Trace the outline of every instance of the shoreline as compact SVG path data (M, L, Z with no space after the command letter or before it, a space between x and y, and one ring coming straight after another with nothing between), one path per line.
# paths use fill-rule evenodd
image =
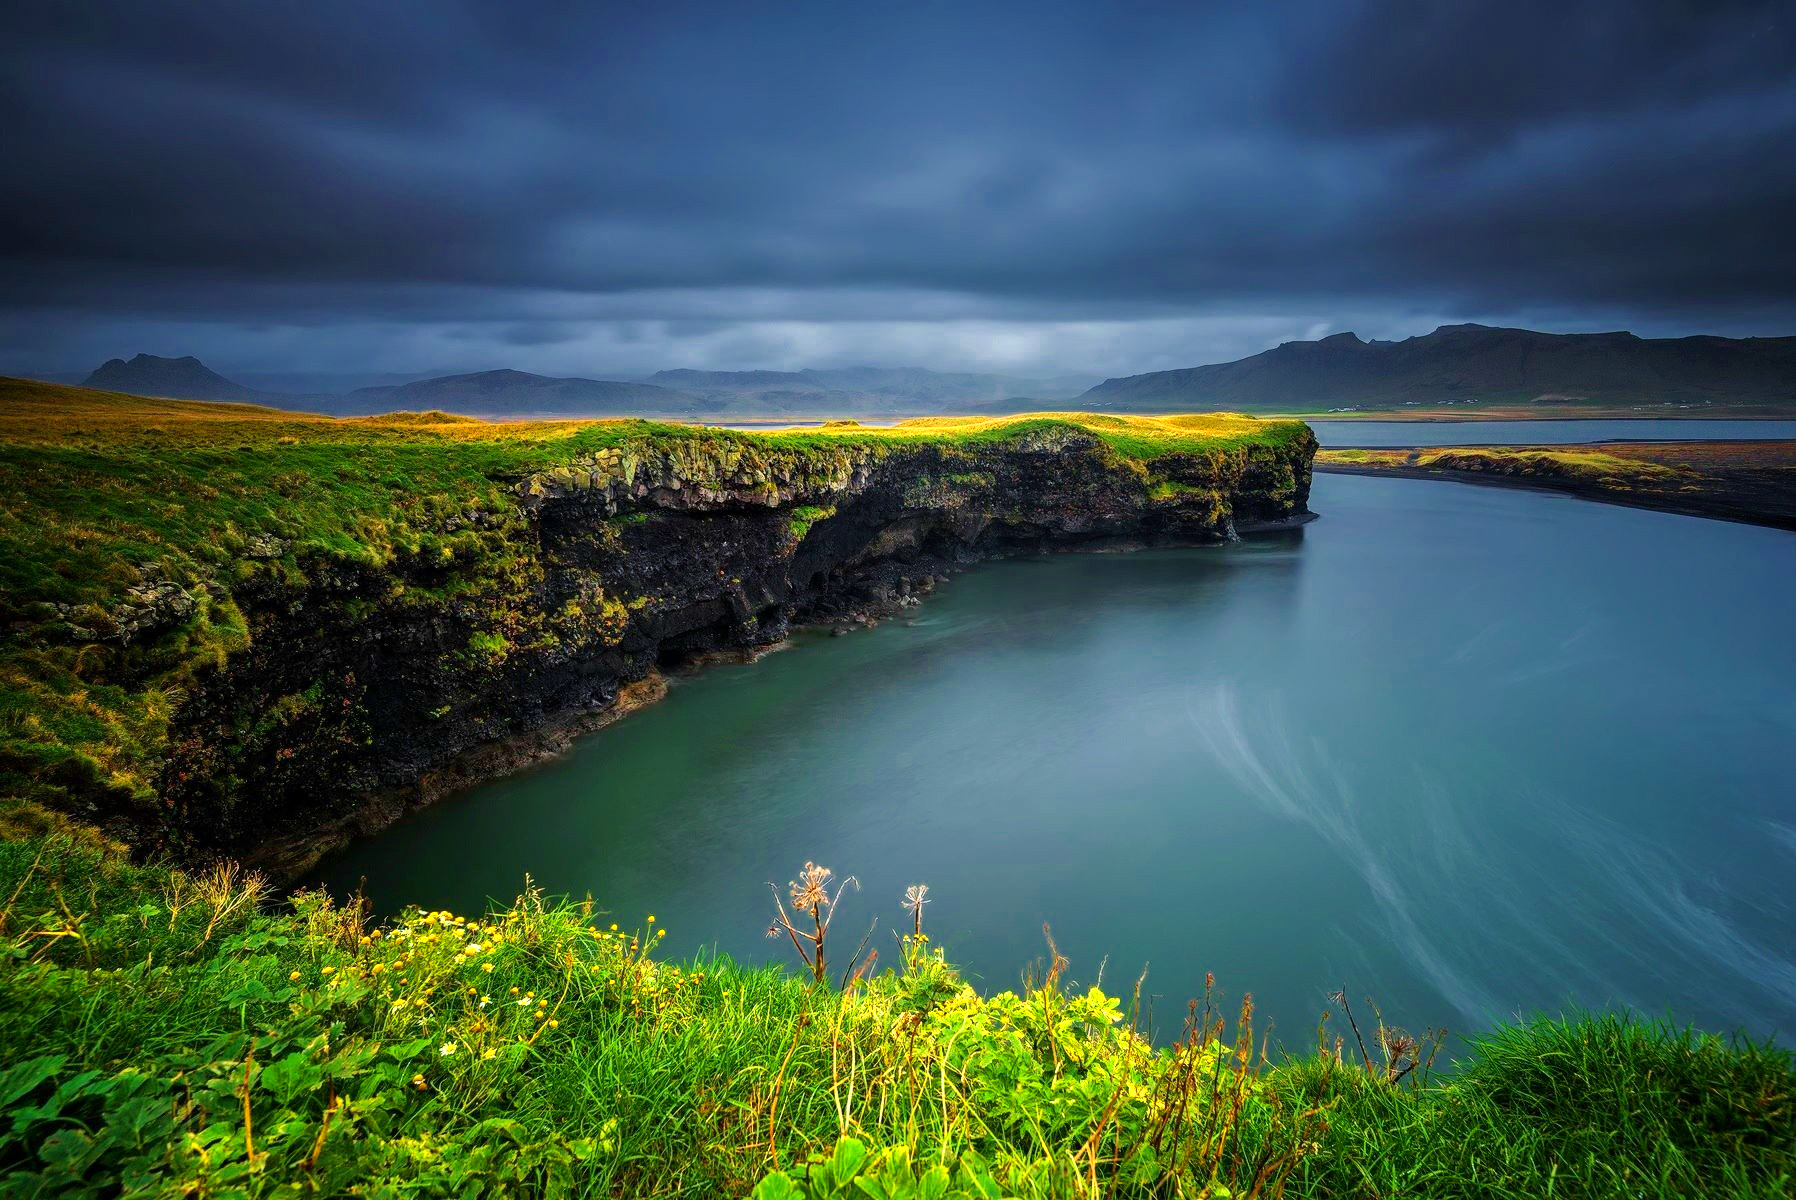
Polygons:
M797 648L793 634L826 638L875 629L880 622L921 606L943 581L974 568L1002 562L1061 555L1123 553L1157 549L1200 550L1229 545L1228 541L1153 541L1122 538L1111 543L1048 548L1028 553L993 554L965 561L918 561L918 583L890 600L871 603L854 612L794 621L787 636L771 644L705 651L666 669L655 667L643 679L621 683L617 700L605 709L576 712L526 732L467 748L407 786L375 792L332 819L297 836L274 838L237 858L287 891L303 890L321 865L353 843L377 836L415 813L466 794L478 788L565 757L579 741L666 699L673 686L719 665L751 666L769 655ZM1283 519L1242 522L1236 529L1239 537L1260 537L1301 529L1321 515L1308 510Z
M1668 498L1646 498L1637 493L1622 493L1590 481L1508 476L1494 473L1403 466L1373 467L1318 463L1312 468L1316 473L1441 481L1552 494L1624 507L1796 532L1796 515L1769 513L1729 504L1726 500L1686 495L1675 501Z

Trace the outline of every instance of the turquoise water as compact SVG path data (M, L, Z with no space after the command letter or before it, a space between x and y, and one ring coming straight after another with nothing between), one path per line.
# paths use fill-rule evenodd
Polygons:
M987 987L1009 987L1042 952L1046 921L1077 978L1127 990L1144 967L1159 1025L1172 1028L1209 970L1232 997L1251 990L1287 1045L1306 1046L1330 990L1375 996L1391 1021L1472 1030L1518 1012L1624 1006L1717 1028L1796 1035L1796 622L1796 535L1505 489L1322 475L1311 504L1323 517L1303 530L1217 549L1021 560L975 567L904 620L842 638L810 636L752 666L724 666L678 682L666 702L581 741L569 756L430 808L327 865L325 879L340 890L365 877L373 901L469 909L516 892L526 871L551 892L592 893L624 923L655 913L677 955L714 947L745 958L779 960L785 947L765 940L769 881L784 883L808 857L859 879L837 932L879 917L874 943L890 958L904 885L929 883L928 929Z

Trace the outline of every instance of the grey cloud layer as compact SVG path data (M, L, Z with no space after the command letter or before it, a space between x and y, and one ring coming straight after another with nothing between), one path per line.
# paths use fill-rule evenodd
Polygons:
M489 322L493 347L573 344L591 321L1161 321L1215 314L1483 313L1576 309L1724 329L1790 318L1796 265L1796 26L1783 3L1355 4L1333 0L1252 6L415 4L234 5L175 2L16 6L5 17L0 113L15 145L0 202L0 262L10 279L0 340L84 341L83 330L155 320L312 326Z

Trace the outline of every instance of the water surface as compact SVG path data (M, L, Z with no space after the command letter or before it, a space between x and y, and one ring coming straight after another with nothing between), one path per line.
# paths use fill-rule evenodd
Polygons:
M1303 531L1218 549L1020 560L974 568L904 621L842 638L811 636L753 666L723 667L677 683L668 701L581 741L568 757L428 809L328 865L327 881L342 889L362 878L380 907L412 902L467 911L514 893L526 871L551 891L594 894L625 923L654 912L677 954L712 946L749 959L779 959L786 947L766 941L768 889L810 858L863 880L839 931L877 915L888 962L904 884L930 884L929 929L986 987L1009 987L1040 953L1047 921L1078 978L1126 989L1143 968L1163 1028L1211 970L1234 997L1250 989L1291 1046L1306 1045L1329 990L1376 995L1391 1020L1475 1030L1513 1013L1614 1005L1759 1035L1796 1033L1796 710L1795 535L1506 489L1323 475L1311 502L1325 516Z

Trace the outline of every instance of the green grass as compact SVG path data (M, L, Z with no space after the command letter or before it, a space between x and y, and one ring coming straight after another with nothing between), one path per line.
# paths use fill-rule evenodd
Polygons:
M534 477L581 479L607 456L623 470L649 452L673 457L706 486L773 477L826 480L897 451L929 446L951 461L1020 439L1082 439L1144 478L1163 463L1249 461L1308 441L1303 424L1231 416L1148 418L1053 414L990 419L929 418L882 430L846 423L789 432L754 433L628 420L495 424L433 413L341 420L243 406L155 400L0 378L0 835L24 836L64 825L56 811L155 812L172 723L180 704L252 636L240 599L286 595L323 581L365 608L479 612L483 623L462 654L471 669L496 666L520 647L549 645L554 617L531 606L542 569L519 484ZM603 595L588 607L602 634L615 635L633 597ZM134 634L156 610L157 589L191 608ZM789 528L800 539L827 506L795 507Z
M226 870L201 878L133 866L105 852L57 839L0 844L0 1195L509 1195L801 1196L1788 1197L1796 1167L1796 1071L1787 1052L1608 1016L1530 1023L1492 1033L1449 1076L1389 1083L1350 1051L1268 1064L1257 1055L1249 1009L1226 1021L1207 1002L1178 1045L1154 1047L1131 1032L1127 999L1065 989L1056 974L1019 993L975 994L926 940L908 939L899 965L839 990L723 961L658 963L654 919L620 922L588 903L549 903L533 893L478 921L416 910L380 927L315 895L277 903Z

